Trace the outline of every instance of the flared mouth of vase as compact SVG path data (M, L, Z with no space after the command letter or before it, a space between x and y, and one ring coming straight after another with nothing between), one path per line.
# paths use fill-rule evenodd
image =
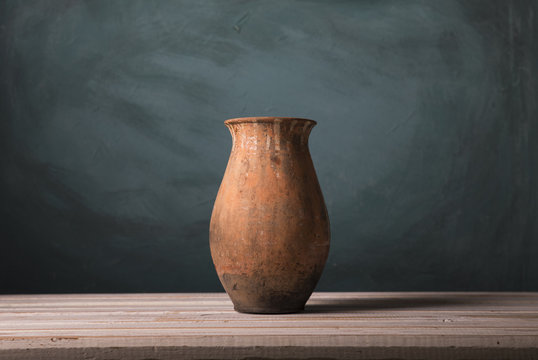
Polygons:
M304 118L290 117L277 117L263 116L261 117L248 117L234 118L224 121L224 125L230 125L244 123L269 123L288 122L295 121L305 123L310 123L312 127L318 123L313 120Z

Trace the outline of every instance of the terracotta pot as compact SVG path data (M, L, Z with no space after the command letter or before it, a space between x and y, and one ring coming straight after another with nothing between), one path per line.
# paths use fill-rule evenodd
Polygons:
M234 118L224 122L233 136L233 147L215 203L210 224L210 244L212 257L220 280L233 302L236 311L250 313L288 313L301 311L314 289L320 277L328 255L330 234L328 215L308 147L308 137L316 122L311 120L295 118L267 117Z

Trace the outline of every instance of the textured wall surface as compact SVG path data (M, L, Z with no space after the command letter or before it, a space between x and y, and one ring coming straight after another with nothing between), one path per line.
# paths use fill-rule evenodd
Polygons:
M231 146L231 137L222 122L229 117L271 115L306 117L319 121L312 133L310 147L331 218L333 246L318 290L538 290L538 59L537 2L530 1L128 1L0 1L0 292L212 291L221 289L211 262L208 243L209 217Z

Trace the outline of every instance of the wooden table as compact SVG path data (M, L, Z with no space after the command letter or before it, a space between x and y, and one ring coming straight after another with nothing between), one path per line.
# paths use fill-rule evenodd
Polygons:
M284 315L248 315L234 312L231 303L225 294L183 294L28 295L0 295L0 359L230 359L234 358L369 359L455 359L459 358L502 359L538 359L538 293L314 293L303 313Z

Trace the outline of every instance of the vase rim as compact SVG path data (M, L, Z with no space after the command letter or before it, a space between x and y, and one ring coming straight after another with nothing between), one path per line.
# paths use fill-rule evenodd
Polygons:
M268 123L281 122L294 121L292 120L310 123L314 126L318 123L314 120L303 118L294 117L262 116L259 117L246 117L232 118L225 121L224 120L224 124L228 125L242 123Z

